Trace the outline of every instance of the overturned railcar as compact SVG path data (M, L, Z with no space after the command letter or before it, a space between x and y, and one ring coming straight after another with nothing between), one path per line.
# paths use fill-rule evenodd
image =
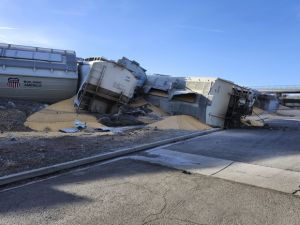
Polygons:
M30 100L51 103L64 99L70 98L76 94L78 78L77 67L76 53L72 51L35 47L7 44L0 44L0 97L6 97L26 100Z
M214 127L234 127L239 125L240 118L245 115L251 114L254 101L251 90L239 86L229 81L220 78L198 77L175 77L164 75L152 75L148 77L144 90L147 94L147 97L149 101L165 110L167 112L174 115L181 114L190 115L196 117L201 121Z
M91 57L93 58L88 58L79 64L80 87L75 100L75 104L79 110L87 110L93 112L102 113L102 114L115 112L119 104L127 104L133 96L138 82L135 76L123 66L111 60L108 60L102 57Z

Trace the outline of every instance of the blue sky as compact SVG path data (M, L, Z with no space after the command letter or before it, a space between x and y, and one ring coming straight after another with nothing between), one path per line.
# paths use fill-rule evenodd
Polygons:
M159 73L177 76L204 76L221 77L246 86L275 85L289 85L300 84L300 1L292 0L189 0L183 1L173 0L57 0L0 0L0 42L49 47L75 50L80 57L101 56L111 59L117 59L123 56L136 60L151 73Z

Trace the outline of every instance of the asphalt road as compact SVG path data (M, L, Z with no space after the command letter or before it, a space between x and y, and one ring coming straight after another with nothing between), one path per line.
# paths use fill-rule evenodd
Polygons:
M200 224L230 225L239 224L248 225L262 224L279 225L300 224L300 199L294 196L264 189L231 182L220 179L194 174L185 174L179 171L156 165L126 159L108 164L96 166L85 170L76 171L51 179L0 193L0 224L26 224L30 225L41 224L129 224L133 225L150 224L180 225L187 224Z
M300 183L300 120L276 117L268 121L269 126L264 128L236 129L226 130L179 143L161 147L144 152L132 158L169 167L188 171L194 173L216 177L242 183L289 193L300 195L299 187Z
M119 160L71 172L46 180L9 190L0 191L0 224L26 224L30 225L41 224L115 224L143 225L148 224L181 225L186 224L233 225L237 224L250 225L260 224L281 225L291 225L300 224L300 198L294 195L217 178L196 173L190 174L164 166L142 161L125 158ZM228 160L236 160L242 162L273 166L272 169L285 168L298 170L299 134L299 121L273 121L272 129L228 130L206 136L175 145L167 146L167 152L171 152L175 162L179 160L181 165L188 166L192 161L199 165L203 162L201 170L209 171L217 169L215 167L205 168L206 162L214 166L213 156L223 157L221 163L226 169L218 170L212 174L221 173L232 167L232 162L227 166ZM176 158L176 154L190 157L188 161ZM155 160L159 158L150 154L146 157ZM135 158L144 157L148 154L136 154ZM258 175L263 178L268 177L263 174ZM288 159L284 164L281 159ZM172 158L164 158L172 162ZM280 184L284 186L284 179Z
M198 138L191 141L187 141L183 143L167 147L170 150L193 154L219 158L258 165L300 172L300 121L281 119L276 119L268 122L270 127L269 128L253 129L237 129L227 130Z

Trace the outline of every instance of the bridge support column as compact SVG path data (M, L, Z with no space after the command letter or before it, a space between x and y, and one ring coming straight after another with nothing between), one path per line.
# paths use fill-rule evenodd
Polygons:
M256 104L258 107L270 112L273 112L277 110L279 106L279 99L277 95L267 94L259 94L257 98Z

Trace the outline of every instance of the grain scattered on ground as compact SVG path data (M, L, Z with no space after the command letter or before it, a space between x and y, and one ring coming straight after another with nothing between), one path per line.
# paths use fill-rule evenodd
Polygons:
M64 100L57 103L51 105L40 111L33 114L26 119L25 125L33 130L38 131L59 131L60 129L74 127L74 121L77 120L85 122L88 127L95 128L105 127L98 122L95 116L87 113L77 113L74 104L74 99L72 98L70 99Z
M173 116L167 117L160 121L153 123L149 125L148 126L163 130L175 129L182 130L205 130L210 129L212 128L208 125L199 121L199 120L191 116L185 115L176 115L178 116Z

